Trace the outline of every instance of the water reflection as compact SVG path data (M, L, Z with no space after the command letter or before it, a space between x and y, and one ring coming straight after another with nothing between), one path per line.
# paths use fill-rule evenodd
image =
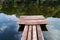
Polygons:
M19 28L17 21L20 20L14 15L7 15L3 13L1 13L0 16L0 40L20 40L20 38L22 34L22 32L18 32L18 28ZM47 18L46 20L48 21L48 25L46 26L48 30L49 31L45 31L43 32L45 40L60 40L60 18Z
M48 30L48 31L43 32L44 34L45 40L60 40L60 18L54 18L50 17L52 18L47 18L48 22L48 25L46 26Z
M21 36L22 32L18 32L18 28L19 28L17 21L20 20L14 15L8 15L1 13L0 16L0 40L19 40Z

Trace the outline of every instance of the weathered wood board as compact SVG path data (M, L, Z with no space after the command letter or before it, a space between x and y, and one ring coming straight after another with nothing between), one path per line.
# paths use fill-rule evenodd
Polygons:
M21 25L22 24L26 25L25 26L22 36L21 40L44 40L43 34L41 28L41 24L45 25L46 23L47 25L47 21L44 16L40 15L41 16L20 16L19 24Z
M20 16L20 19L18 23L21 24L47 24L47 22L45 18L43 17L45 16L40 15L42 16Z
M44 40L43 34L41 29L40 26L41 25L28 25L26 26L25 26L22 36L21 40Z

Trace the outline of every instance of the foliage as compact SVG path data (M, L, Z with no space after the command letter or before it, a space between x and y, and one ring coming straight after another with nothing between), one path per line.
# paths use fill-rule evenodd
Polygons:
M19 17L20 15L44 15L45 17L49 17L50 15L51 17L60 17L59 14L60 14L60 0L59 0L58 1L56 0L56 1L53 1L53 0L52 1L48 1L48 0L25 0L25 1L24 0L17 1L17 0L5 0L2 5L2 9L1 10L2 10L2 12L8 13L7 14L17 14ZM0 8L1 8L1 7ZM57 15L56 14L57 14Z

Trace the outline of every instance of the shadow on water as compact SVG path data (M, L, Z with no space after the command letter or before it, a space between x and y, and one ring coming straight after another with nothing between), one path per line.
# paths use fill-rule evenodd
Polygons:
M14 15L7 15L3 13L1 13L0 16L0 40L20 40L20 39L22 35L22 30L18 32L19 26L17 22L18 22L19 18L18 18ZM60 40L60 18L47 18L46 21L47 19L48 23L46 26L48 30L49 31L43 31L43 33L45 40Z

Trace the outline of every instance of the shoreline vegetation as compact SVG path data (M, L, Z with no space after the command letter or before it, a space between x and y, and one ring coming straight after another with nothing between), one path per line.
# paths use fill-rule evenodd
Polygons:
M52 0L53 1L49 0L51 1L45 0L19 0L21 1L17 0L19 1L15 0L3 0L5 1L0 0L0 14L1 12L11 15L12 14L16 14L17 16L24 15L44 15L46 17L60 17L60 0L54 0L56 1Z

